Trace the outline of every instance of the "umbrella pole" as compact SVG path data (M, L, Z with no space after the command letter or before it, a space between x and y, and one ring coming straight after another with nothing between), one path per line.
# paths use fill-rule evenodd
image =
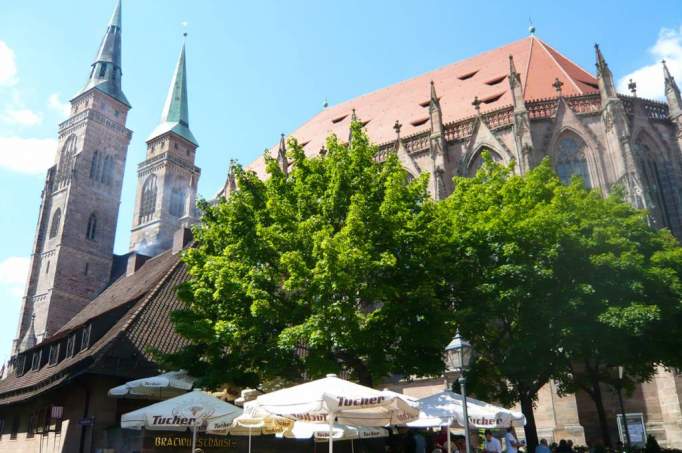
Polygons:
M196 447L196 433L197 435L196 428L196 422L193 428L192 446L192 450L191 453L195 453Z
M447 447L448 453L452 453L451 446L450 431L451 419L448 419L447 434Z
M251 427L249 427L248 446L248 452L251 453L251 445L252 447L251 440Z
M333 422L335 417L332 415L330 415L329 418L329 453L333 453L333 434L332 429L333 431Z

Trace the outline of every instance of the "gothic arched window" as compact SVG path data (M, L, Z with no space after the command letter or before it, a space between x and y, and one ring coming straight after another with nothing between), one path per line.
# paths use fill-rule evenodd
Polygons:
M157 188L156 175L153 174L148 176L143 186L142 191L140 204L139 223L143 223L151 218L155 211L157 194Z
M560 138L558 145L558 152L556 153L555 166L557 174L563 183L569 184L573 176L577 176L581 178L585 187L591 188L592 185L585 153L586 149L586 143L575 134L571 133Z
M648 139L644 136L639 136L634 145L635 157L639 166L641 173L643 188L646 192L650 207L651 214L659 227L670 225L670 218L664 188L669 181L668 170L664 163L658 157L654 151L654 147Z
M60 187L70 180L74 159L76 147L76 139L75 135L71 135L66 141L62 148L60 155L59 163L57 173L57 183Z
M113 169L114 171L113 163L113 159L111 156L107 155L104 159L102 174L100 178L101 182L107 185L111 185L113 178Z
M57 208L54 213L52 219L50 227L49 236L49 238L55 238L58 233L60 227L61 219L61 209Z
M488 153L491 157L494 162L499 163L503 161L502 157L496 152L486 147L479 150L474 158L470 163L467 171L467 175L471 177L475 176L479 169L483 166L484 162L483 153Z
M99 152L100 151L95 151L92 158L89 177L89 178L97 181L101 166L101 156Z
M171 193L170 206L169 210L170 214L176 217L180 217L184 215L185 199L185 195L184 191L180 188L176 188L178 187L172 189Z
M95 240L96 236L97 222L97 218L95 214L96 213L92 213L89 218L88 220L86 232L86 238L90 240Z

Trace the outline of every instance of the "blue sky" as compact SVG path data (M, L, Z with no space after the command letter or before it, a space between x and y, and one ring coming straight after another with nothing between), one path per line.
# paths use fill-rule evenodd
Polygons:
M135 134L129 148L115 252L127 252L136 181L135 167L145 156L144 140L156 125L182 40L183 22L188 26L187 56L191 127L200 144L196 162L203 170L198 192L209 197L222 185L230 158L247 164L279 139L280 132L288 133L321 109L325 97L333 104L382 87L526 36L531 16L538 36L593 73L593 43L599 41L617 80L635 77L641 96L660 97L663 89L658 61L664 56L682 82L682 9L678 0L647 2L622 1L558 2L420 0L416 1L366 1L258 0L243 2L224 0L123 0L123 88L133 107L127 125ZM113 0L61 0L57 2L4 2L0 9L0 238L0 359L5 358L14 335L29 253L32 245L44 173L54 160L57 123L65 119L65 103L82 87L113 7Z

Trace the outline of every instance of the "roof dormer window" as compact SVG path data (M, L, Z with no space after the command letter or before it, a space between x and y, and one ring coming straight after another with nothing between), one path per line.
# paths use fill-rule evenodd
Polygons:
M92 326L92 324L90 324L84 328L82 332L81 342L81 346L80 351L87 349L90 345Z
M474 71L463 74L459 76L458 77L459 80L466 80L470 79L475 76L478 72L480 70L474 70Z
M36 371L40 368L41 364L42 356L42 349L39 350L34 352L33 351L32 358L31 369L32 371Z

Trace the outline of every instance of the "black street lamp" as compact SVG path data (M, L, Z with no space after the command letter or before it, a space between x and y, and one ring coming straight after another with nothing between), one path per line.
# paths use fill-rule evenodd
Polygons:
M466 380L465 373L468 369L472 358L472 348L470 343L462 338L458 330L455 336L445 349L445 361L448 372L459 373L459 378L460 390L463 400L463 416L466 426L464 426L465 436L466 453L471 453L470 442L469 425L467 405L466 386Z
M623 429L625 433L626 446L626 451L630 453L631 447L631 442L628 425L627 417L625 411L622 393L624 374L624 366L617 366L618 376L618 382L616 386L622 417L623 423L622 422Z

